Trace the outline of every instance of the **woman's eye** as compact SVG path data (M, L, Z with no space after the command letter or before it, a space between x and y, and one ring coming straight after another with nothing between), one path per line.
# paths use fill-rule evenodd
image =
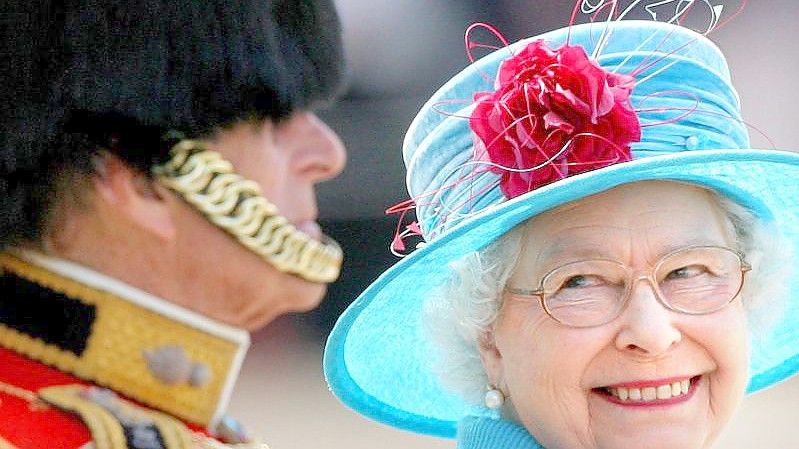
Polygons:
M705 266L697 265L691 265L672 270L666 277L667 280L671 280L689 278L701 275L708 271Z
M569 278L562 284L562 288L582 288L600 285L602 282L600 277L591 275L577 275Z

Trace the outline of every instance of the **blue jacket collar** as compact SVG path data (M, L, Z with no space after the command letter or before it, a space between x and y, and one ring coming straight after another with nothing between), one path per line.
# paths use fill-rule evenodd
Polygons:
M469 416L460 421L458 427L457 442L457 449L544 449L532 437L524 427L508 421L483 417Z

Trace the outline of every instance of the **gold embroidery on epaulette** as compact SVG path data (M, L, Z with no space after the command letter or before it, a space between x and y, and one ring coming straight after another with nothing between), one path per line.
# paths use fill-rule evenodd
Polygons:
M149 406L189 421L208 426L215 413L239 348L236 343L210 334L156 313L104 291L95 289L31 264L7 253L0 253L0 265L6 271L96 308L95 320L85 349L81 357L0 323L0 345L31 358L82 378L110 388ZM181 346L191 359L208 367L212 375L204 385L196 386L187 383L168 384L155 377L148 367L144 353L169 345Z
M115 417L103 407L89 400L84 399L79 396L82 386L67 386L49 387L38 391L38 396L48 403L65 411L78 415L90 431L96 449L127 449L127 442L123 427Z

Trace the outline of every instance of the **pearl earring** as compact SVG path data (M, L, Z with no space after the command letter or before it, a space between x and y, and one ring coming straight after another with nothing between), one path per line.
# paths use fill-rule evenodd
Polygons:
M487 408L495 410L501 408L505 400L504 394L498 389L490 385L489 385L484 398L484 402Z

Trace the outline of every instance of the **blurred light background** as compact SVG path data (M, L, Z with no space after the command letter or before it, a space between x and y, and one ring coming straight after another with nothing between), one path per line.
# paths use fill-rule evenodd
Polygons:
M421 104L443 83L467 64L462 35L468 25L477 21L493 23L511 41L567 25L573 0L338 0L338 7L343 25L350 72L349 86L340 102L320 114L344 139L349 151L349 163L344 175L318 188L323 226L343 244L347 257L342 279L330 288L327 299L318 310L309 314L286 317L255 336L229 411L275 449L323 447L330 449L451 448L452 442L402 432L364 419L345 408L329 393L322 377L320 362L324 340L338 315L364 287L397 260L387 251L397 220L384 214L385 208L406 199L401 151L403 134ZM799 72L799 41L793 32L799 16L798 0L750 0L745 13L711 36L727 55L747 121L766 135L778 148L799 150ZM799 380L793 380L747 399L743 408L716 447L726 449L799 447ZM754 147L769 147L768 139L752 130ZM737 1L712 0L734 9Z

